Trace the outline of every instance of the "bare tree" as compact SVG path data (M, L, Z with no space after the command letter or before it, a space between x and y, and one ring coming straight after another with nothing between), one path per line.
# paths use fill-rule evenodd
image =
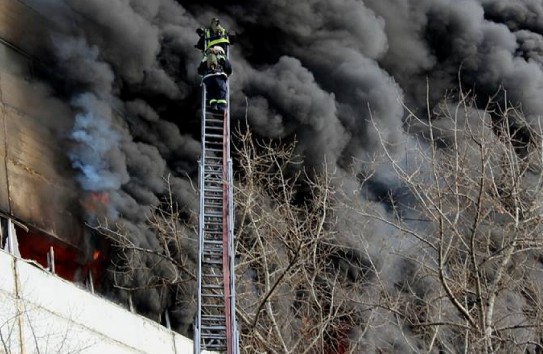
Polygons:
M252 353L343 353L354 352L348 337L357 313L349 297L356 289L342 286L345 276L333 261L340 249L334 244L333 225L334 190L331 175L326 169L321 173L307 173L298 165L294 150L296 145L257 141L248 130L237 137L238 144L235 150L238 161L239 181L235 189L235 203L237 214L237 281L238 317L241 329L241 352Z
M475 98L467 94L460 94L456 105L445 101L423 120L412 112L407 123L415 137L401 158L383 140L384 162L392 170L398 185L404 192L404 198L390 196L388 213L362 208L356 211L363 217L377 220L395 228L411 245L409 251L398 251L397 257L412 266L412 271L394 287L381 286L381 297L366 305L387 309L398 318L398 325L420 344L412 350L417 352L476 353L534 353L543 351L542 262L543 151L541 129L536 120L530 124L519 108L508 106L506 102L490 102L482 109L477 108ZM379 277L378 266L372 270Z
M396 184L389 197L372 204L360 195L347 195L345 186L333 178L338 174L324 166L318 171L306 171L295 154L295 144L258 140L248 130L236 137L236 183L235 187L236 233L237 314L240 325L242 351L249 353L299 353L396 352L453 353L538 352L543 350L542 299L539 290L543 284L542 269L541 206L543 158L540 126L527 121L520 109L492 102L480 110L471 96L461 93L455 104L445 101L423 119L412 112L408 118L405 150L399 155L397 148L382 139L382 158L370 162L373 167L357 175L363 192L379 169L388 169ZM171 203L152 212L147 225L156 235L156 247L138 245L125 232L114 231L106 224L99 227L117 242L120 253L117 265L118 286L130 291L152 288L170 289L184 283L193 283L194 271L188 226L179 227L179 215ZM135 282L139 272L165 264L165 270L141 283ZM391 246L377 244L368 236L377 232L377 224L388 228L381 238L389 238ZM193 299L195 289L183 286L185 298ZM345 223L349 216L352 220L347 238Z
M98 219L94 229L112 241L114 252L111 271L114 286L121 295L125 293L131 303L135 302L136 310L162 323L162 311L182 312L181 316L174 315L177 324L176 329L186 336L192 323L192 315L195 310L195 275L196 245L195 216L191 213L179 209L171 191L169 179L165 177L165 183L168 191L160 205L149 208L146 222L139 230L134 230L123 223L122 219L113 224L106 219ZM147 233L146 237L135 237L134 234ZM188 213L189 217L182 217L181 213ZM148 308L154 304L154 308Z

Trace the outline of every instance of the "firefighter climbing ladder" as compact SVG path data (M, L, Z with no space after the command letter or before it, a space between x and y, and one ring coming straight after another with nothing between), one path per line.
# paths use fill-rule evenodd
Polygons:
M194 341L195 353L200 354L203 350L231 354L239 354L239 340L235 316L235 287L233 229L232 166L230 156L229 93L228 86L228 109L220 113L211 110L206 104L205 84L202 87L202 154L199 164L199 251L197 283L198 289L198 311L195 326Z

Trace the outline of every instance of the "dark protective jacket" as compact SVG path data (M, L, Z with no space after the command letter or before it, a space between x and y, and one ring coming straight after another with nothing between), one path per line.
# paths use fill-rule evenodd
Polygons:
M200 28L196 30L200 37L195 47L196 48L202 50L218 45L222 47L226 50L228 46L234 44L236 35L225 30L221 33L216 33L212 32L210 28Z
M232 68L228 59L222 56L217 58L217 67L210 68L207 62L208 58L207 56L200 64L198 68L198 73L203 76L202 80L205 85L207 99L210 105L214 104L214 103L223 105L227 104L227 78L232 72Z

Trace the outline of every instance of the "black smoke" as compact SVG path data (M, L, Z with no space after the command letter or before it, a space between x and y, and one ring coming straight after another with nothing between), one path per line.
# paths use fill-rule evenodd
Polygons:
M232 125L247 116L248 123L257 135L276 139L296 139L298 151L307 167L318 167L325 161L341 175L342 185L357 189L359 175L369 174L367 161L380 152L381 140L400 151L410 145L405 106L414 112L431 111L445 95L462 87L475 93L482 105L501 88L507 95L505 102L521 106L530 123L537 124L543 111L543 6L537 0L363 0L256 1L92 0L27 1L29 5L56 24L47 35L52 66L47 78L77 112L70 138L75 144L69 155L81 186L85 191L106 193L111 197L106 216L130 226L133 242L142 247L157 247L153 234L144 231L146 211L160 202L166 192L162 178L170 174L175 199L187 210L197 211L196 194L191 185L197 174L197 162L199 155L199 78L195 72L202 54L193 47L197 40L195 29L219 15L225 27L238 33L238 41L231 51L234 73L231 79ZM382 167L367 186L364 199L386 210L399 203L411 203L388 167ZM147 313L158 313L173 303L160 294L141 292L138 301ZM374 233L391 236L382 241L375 237L370 251L378 254L382 243L393 243L392 231L375 224ZM192 320L183 307L179 307L181 331L186 332ZM403 273L401 265L389 265L387 273L391 280ZM342 242L356 249L346 236ZM349 234L347 222L342 232Z

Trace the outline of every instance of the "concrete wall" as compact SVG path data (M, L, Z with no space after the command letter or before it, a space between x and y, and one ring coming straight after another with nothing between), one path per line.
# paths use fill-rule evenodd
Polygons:
M165 354L175 353L184 354L193 352L192 341L160 325L141 316L132 313L117 305L77 287L27 262L0 250L0 353L41 353L130 354L134 353Z
M0 0L0 211L61 240L65 243L77 248L82 242L84 228L80 218L79 190L74 178L74 172L66 155L69 134L73 123L73 113L67 104L55 98L52 91L33 77L33 68L44 51L42 47L47 37L47 27L52 26L34 10L19 0Z

